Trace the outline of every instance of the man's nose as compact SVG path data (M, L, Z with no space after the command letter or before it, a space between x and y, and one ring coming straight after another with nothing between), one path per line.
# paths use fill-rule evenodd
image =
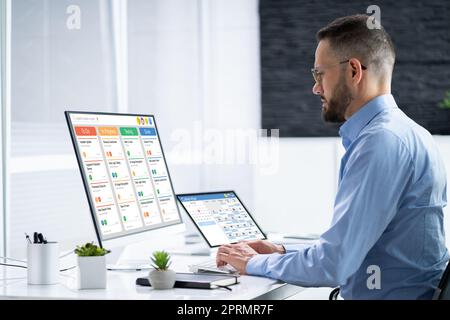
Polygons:
M312 93L315 95L323 95L323 89L321 85L317 82L316 81L312 89Z

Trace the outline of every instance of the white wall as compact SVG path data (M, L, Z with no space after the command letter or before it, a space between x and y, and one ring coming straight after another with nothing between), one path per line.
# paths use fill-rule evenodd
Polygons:
M128 2L128 73L129 95L129 112L148 114L154 114L165 153L167 157L175 190L178 193L193 191L199 191L201 182L201 165L185 161L177 158L178 132L193 136L194 124L202 120L201 94L199 85L200 79L200 57L201 45L199 37L199 8L198 1L170 0L134 0ZM195 144L192 148L186 147L192 153L200 152Z
M203 69L203 89L204 99L202 120L204 128L217 130L225 136L227 131L236 133L240 130L256 130L260 122L260 85L259 62L259 33L258 0L221 0L211 1L201 1L203 18L202 27ZM212 161L203 165L203 182L202 186L204 190L223 190L232 189L237 191L247 202L252 203L253 199L252 185L253 175L252 165L247 162L240 163L236 160L226 164L221 161ZM237 137L234 144L226 145L225 141L221 142L223 152L236 155L238 147Z
M335 138L282 138L280 142L279 155L279 171L273 175L264 175L256 171L254 182L255 204L255 213L263 227L267 230L299 234L320 233L327 228L331 220L334 197L336 190L338 161L337 156L339 140Z

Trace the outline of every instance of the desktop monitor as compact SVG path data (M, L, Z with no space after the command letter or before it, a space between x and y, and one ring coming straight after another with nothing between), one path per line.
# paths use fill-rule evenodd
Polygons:
M66 111L65 113L89 205L98 241L101 246L109 249L119 247L145 240L152 236L181 232L184 228L176 200L174 191L155 120L153 115L101 113Z

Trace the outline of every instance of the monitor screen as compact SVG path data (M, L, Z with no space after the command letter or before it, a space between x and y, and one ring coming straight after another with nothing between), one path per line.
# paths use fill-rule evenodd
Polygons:
M205 239L211 247L215 247L225 244L235 243L240 241L266 239L264 234L259 227L256 222L233 191L227 191L223 192L206 193L188 194L180 194L176 196Z
M136 115L78 112L66 111L66 117L89 203L99 242L117 238L175 224L181 223L181 219L155 121L153 115Z

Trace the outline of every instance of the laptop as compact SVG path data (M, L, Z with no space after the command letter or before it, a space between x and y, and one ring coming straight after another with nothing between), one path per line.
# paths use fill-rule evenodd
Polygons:
M241 241L260 240L266 240L266 236L234 191L223 191L219 192L215 192L184 194L179 194L176 196L181 205L200 233L210 248L216 248L222 245L237 243ZM237 271L231 266L217 267L214 258L199 264L189 266L190 272L205 272L234 273Z

